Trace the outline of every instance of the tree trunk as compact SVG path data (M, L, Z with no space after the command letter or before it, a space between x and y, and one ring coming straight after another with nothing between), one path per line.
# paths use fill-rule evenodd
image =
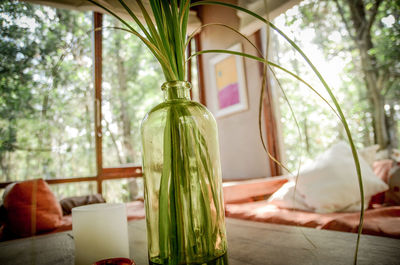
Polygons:
M395 116L395 111L393 102L392 101L390 105L389 114L385 117L387 118L386 123L388 129L388 133L390 138L390 148L394 149L398 148L399 144L398 135L397 124Z
M39 130L37 135L38 139L38 148L43 149L41 148L45 148L46 144L50 138L49 132L50 131L42 128L43 124L45 124L47 120L47 112L49 105L49 93L44 87L44 94L42 102L42 106L40 119L40 123L41 129ZM49 160L47 157L43 156L37 156L38 162L38 164L41 168L41 170L43 178L48 178L49 176L48 168ZM53 78L53 88L54 86L54 76Z
M11 180L10 173L10 167L11 163L9 158L11 152L6 151L2 153L0 159L0 166L3 178L1 180L7 182Z
M362 70L364 74L364 80L368 91L370 103L371 103L374 123L374 129L375 141L381 148L385 148L388 146L389 142L388 132L386 127L385 120L386 120L385 115L384 104L385 106L384 98L381 93L383 88L379 86L377 81L379 76L379 73L377 69L375 69L376 62L376 58L368 53L369 50L373 48L370 34L366 34L366 36L361 39L357 42L359 49L361 60Z
M131 132L131 118L129 114L128 107L129 107L126 102L127 87L127 83L126 70L124 65L124 61L121 54L122 46L121 48L122 39L122 35L117 35L115 40L116 56L116 60L118 76L118 93L120 104L120 116L122 124L123 147L125 158L125 163L131 163L135 161L134 152L133 147L131 141L132 141ZM116 27L120 26L118 21Z
M93 175L95 174L94 165L95 165L94 156L92 156L92 151L96 150L95 149L94 144L93 137L91 134L92 129L93 131L93 127L91 121L92 114L90 110L89 104L92 103L91 101L86 99L88 99L92 99L93 95L85 89L84 93L84 97L86 100L85 103L85 118L86 136L86 140L88 144L89 142L89 151L86 156L87 156L89 169L89 175Z
M363 0L346 0L350 10L350 15L355 35L353 36L360 54L362 70L364 77L364 81L368 92L373 114L374 126L375 141L380 147L382 149L386 148L389 144L389 140L388 133L385 122L384 98L381 92L383 88L378 81L380 74L377 68L377 58L369 53L373 46L371 35L371 28L375 18L381 0L377 0L373 8L369 12L369 16L367 17L366 11ZM349 32L351 36L353 34Z

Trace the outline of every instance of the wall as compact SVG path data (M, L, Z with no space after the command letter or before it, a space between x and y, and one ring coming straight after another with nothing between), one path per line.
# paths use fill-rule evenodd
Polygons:
M268 162L268 158L262 147L259 136L258 121L258 107L259 95L261 87L261 78L259 68L259 64L257 62L245 59L245 66L247 90L248 102L248 110L220 118L216 118L219 130L219 136L222 170L224 179L235 179L254 178L270 176L270 172ZM244 52L255 54L254 48L235 32L220 26L210 26L204 28L200 35L202 50L211 49L223 49L228 48L239 42L243 43ZM240 21L236 14L236 11L225 7L213 6L203 6L198 9L198 14L203 24L212 23L224 23L234 28L238 29ZM203 68L207 107L215 114L214 104L216 99L212 96L209 62L216 54L203 54ZM254 42L255 38L253 34L249 39Z

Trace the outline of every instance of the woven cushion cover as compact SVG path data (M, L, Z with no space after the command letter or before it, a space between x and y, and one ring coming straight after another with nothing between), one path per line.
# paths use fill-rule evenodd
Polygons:
M54 195L45 181L41 179L35 179L14 184L4 197L4 206L7 212L6 223L6 228L11 232L19 236L29 236L38 233L54 229L61 225L62 213L61 207L57 199Z

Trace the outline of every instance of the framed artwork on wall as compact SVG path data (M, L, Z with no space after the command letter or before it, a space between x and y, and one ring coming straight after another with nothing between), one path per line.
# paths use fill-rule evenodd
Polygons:
M244 67L243 63L243 58L240 56L229 54L220 54L210 60L210 65L212 89L214 100L213 99L216 118L217 117L221 117L242 111L247 110L248 106ZM241 43L238 43L228 49L232 51L242 52L242 47Z

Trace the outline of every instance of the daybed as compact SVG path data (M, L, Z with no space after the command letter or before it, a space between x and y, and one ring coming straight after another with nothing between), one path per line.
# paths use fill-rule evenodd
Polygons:
M288 182L288 177L270 177L272 178L259 179L236 182L225 182L223 187L226 217L287 225L311 227L319 229L325 229L348 232L357 232L359 219L359 212L334 213L323 214L312 212L279 208L278 206L267 202L268 198L283 185ZM389 206L383 205L383 194L379 194L371 199L370 205L365 214L363 233L396 238L400 238L400 205ZM41 226L37 225L35 233L40 234L59 232L72 229L72 219L71 215L67 213L63 215L61 206L49 190L47 184L42 180L36 180L39 188L38 191L41 195L38 199L37 207L38 211L36 218L45 221ZM141 219L145 218L144 204L141 200L127 203L127 212L128 220ZM383 161L374 164L374 172L382 179L387 180L392 161ZM30 215L25 212L16 213L20 215L18 220L25 220L26 226L21 226L30 232L31 225L30 221L26 217ZM0 241L16 238L16 236L4 235L1 227L0 232ZM19 237L27 236L20 231ZM30 198L32 194L27 194L26 198ZM20 198L22 194L16 194ZM26 206L23 211L27 210Z
M224 189L225 211L227 217L279 224L300 226L356 233L358 229L359 219L360 216L359 212L338 212L326 214L281 208L267 201L270 196L289 180L287 177L272 177L270 178L236 182L224 183ZM400 238L400 205L384 206L382 199L382 194L377 194L371 201L369 208L365 211L363 233L396 238ZM392 165L391 159L374 163L374 171L377 176L384 180L388 179L389 171Z

